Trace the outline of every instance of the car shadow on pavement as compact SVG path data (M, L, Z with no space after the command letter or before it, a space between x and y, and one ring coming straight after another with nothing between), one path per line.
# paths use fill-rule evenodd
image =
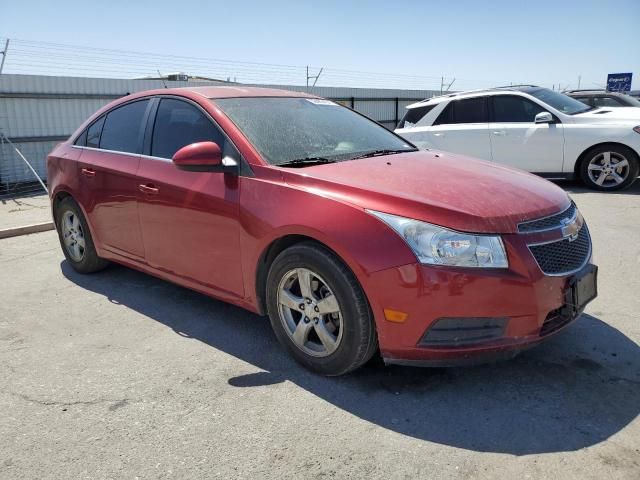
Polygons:
M340 378L327 378L312 374L296 364L279 345L266 318L124 267L113 266L95 275L79 275L63 260L61 267L64 276L79 286L105 296L109 301L121 304L169 327L182 337L195 339L253 365L262 371L227 379L230 385L239 388L250 389L287 380L359 418L395 432L428 441L476 451L505 453L520 455L578 450L601 442L618 432L635 419L640 409L640 347L632 340L594 316L584 315L566 330L542 345L506 362L468 368L426 369L403 367L384 367L380 361L373 361L355 373Z
M576 181L563 180L554 182L570 194L595 193L603 195L640 195L640 177L627 189L608 192L596 192L586 187L583 183Z

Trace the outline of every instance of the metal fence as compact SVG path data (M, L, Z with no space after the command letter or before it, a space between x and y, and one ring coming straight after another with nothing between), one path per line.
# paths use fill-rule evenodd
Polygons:
M130 93L147 89L162 88L165 84L172 87L217 85L229 83L212 81L176 81L42 76L34 75L4 74L0 76L0 136L4 137L0 144L0 198L23 195L42 191L41 181L46 182L46 156L58 142L64 141L83 121L106 103ZM254 85L300 91L304 91L332 99L365 115L390 129L394 128L401 117L406 105L438 94L433 90L416 90L294 86L290 85Z

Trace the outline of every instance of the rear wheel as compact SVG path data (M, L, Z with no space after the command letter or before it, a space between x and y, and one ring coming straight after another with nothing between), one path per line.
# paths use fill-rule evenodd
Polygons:
M278 339L298 362L315 372L327 375L341 375L356 369L370 359L377 349L377 342L373 317L363 291L353 274L333 253L318 245L311 243L302 243L286 249L276 257L270 269L267 280L267 308L273 329Z
M109 263L97 255L89 229L83 214L76 202L70 197L66 197L61 201L56 210L56 225L61 246L64 254L67 260L75 270L81 273L90 273L104 269Z
M638 156L629 148L619 145L604 145L595 148L587 152L584 156L580 169L580 175L583 181L589 188L597 190L606 191L618 190L627 188L634 182L638 175L639 167Z

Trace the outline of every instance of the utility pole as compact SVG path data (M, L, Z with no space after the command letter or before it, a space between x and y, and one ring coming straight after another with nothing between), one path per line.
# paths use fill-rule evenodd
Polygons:
M322 72L324 67L321 67L321 68L317 75L309 75L309 67L307 64L306 69L306 85L307 91L309 88L309 81L310 79L314 79L314 81L311 88L315 87L316 83Z
M448 85L446 89L446 92L448 92L453 84L455 82L456 78L453 78L453 79Z
M580 89L581 83L581 75L578 75L578 87L576 88Z
M443 88L445 87L444 82L444 76L442 76L441 79L440 95L443 95L444 92L448 92L455 81L457 79L455 78L450 82L446 88L446 90Z
M2 55L2 60L0 63L0 74L2 74L3 69L7 54L9 45L10 39L7 38L5 42L4 50L1 52L0 52Z

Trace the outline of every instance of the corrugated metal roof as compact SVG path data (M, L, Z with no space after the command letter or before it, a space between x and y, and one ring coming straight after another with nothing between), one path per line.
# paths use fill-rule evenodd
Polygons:
M154 80L71 77L66 77L35 75L3 74L0 78L0 93L74 94L95 95L118 95L152 89L163 88L165 84L170 87L230 85L225 82L215 82L191 81L187 82ZM247 86L274 88L310 93L320 96L336 98L364 97L385 98L399 98L421 99L428 98L439 92L431 90L376 89L372 88L328 87L313 87L271 84L243 84Z
M120 79L48 76L37 75L3 74L0 78L0 93L28 93L51 94L84 94L121 96L129 93L152 89L163 88L165 84L171 87L202 86L229 85L225 82L207 81L208 82L199 81L189 82L135 79Z
M39 137L68 137L83 121L113 98L140 91L167 87L230 85L225 82L214 82L193 81L187 82L152 80L68 77L34 75L2 74L0 78L0 131L10 138ZM401 118L404 113L404 107L419 100L432 97L438 92L431 90L415 90L333 87L314 87L283 85L248 85L243 86L268 87L308 93L324 97L347 100L341 103L350 106L353 97L355 109L390 128L395 128L396 98L399 98L397 115ZM5 144L0 159L0 182L31 181L33 175L15 153ZM33 165L40 176L45 177L45 158L57 141L30 141L16 144ZM357 100L364 97L368 100Z

